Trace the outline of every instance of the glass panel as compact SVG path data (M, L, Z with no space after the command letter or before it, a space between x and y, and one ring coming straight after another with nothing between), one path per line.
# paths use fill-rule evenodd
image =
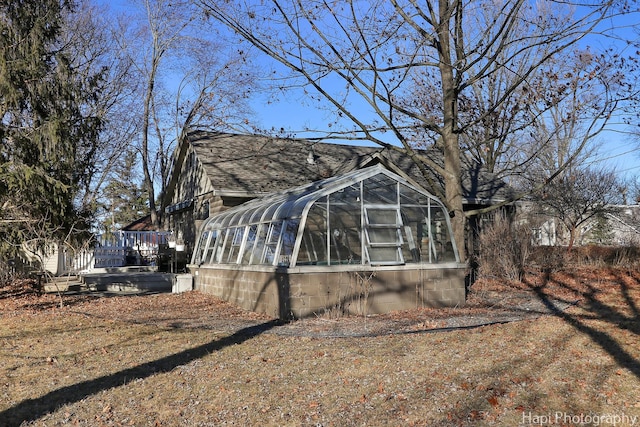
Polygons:
M247 222L250 223L254 223L261 222L261 218L263 214L268 207L268 205L264 205L266 206L261 206L252 210L250 218Z
M361 247L359 235L352 229L348 229L332 228L330 244L330 262L332 265L337 264L360 264L362 259L361 254Z
M218 264L222 262L223 248L228 231L227 229L223 229L220 233L215 242L215 247L211 258L209 262L213 264Z
M225 248L225 253L223 256L223 260L227 263L237 263L238 255L244 232L245 227L237 227L230 230L229 233L230 233L227 239L228 240L227 244Z
M229 255L231 244L235 230L235 228L224 229L225 238L222 242L221 252L218 259L218 263L226 263Z
M295 209L295 205L298 199L288 199L282 203L278 208L276 212L274 212L274 218L283 219L291 217L300 217L300 212Z
M246 211L242 210L242 211L238 211L232 214L230 214L230 219L228 223L228 225L233 227L243 225L245 224L241 221L242 214Z
M445 213L443 209L439 207L431 207L431 217L430 238L432 242L431 248L434 256L433 262L445 262L456 261L456 257L451 240L451 235Z
M401 204L420 205L427 206L430 201L430 197L418 191L403 184L400 184L400 200Z
M250 219L254 210L250 209L243 209L234 219L234 224L239 225L246 225L250 223Z
M397 189L397 181L395 181L383 174L379 174L363 181L364 202L368 204L398 204Z
M259 261L253 261L262 264L266 264L270 265L273 264L274 259L277 249L278 244L282 233L282 229L283 221L276 221L263 227L264 230L268 230L265 240L264 244L264 248Z
M216 238L218 234L217 229L216 231L212 231L211 234L209 241L207 242L207 246L204 254L201 260L201 263L208 263L211 258L214 251L215 246L216 242Z
M326 232L322 232L317 230L313 231L306 229L304 230L303 235L296 265L307 265L311 264L316 265L318 264L323 265L327 265L326 244Z
M324 198L316 202L309 210L307 216L305 228L313 232L326 232L327 228L327 217L326 198Z
M286 266L290 265L292 255L299 227L299 220L295 219L295 220L286 220L282 234L282 245L279 258L278 265L282 266Z
M282 228L283 221L279 220L274 222L270 224L269 229L268 235L266 240L266 244L271 245L276 245L280 239Z
M357 183L345 188L341 189L330 195L330 204L342 204L350 206L353 208L357 205L360 205L361 192L360 191L360 183Z
M229 225L232 215L222 213L220 219L216 221L218 227L221 228L227 228Z
M362 247L360 235L361 225L361 207L359 193L359 187L351 187L343 192L332 193L329 199L329 223L331 230L329 246L330 260L330 264L360 264L362 261Z
M326 238L327 222L326 199L316 203L312 206L307 215L307 220L298 254L296 265L313 264L327 264L327 258L326 248L327 242Z
M196 249L192 261L196 264L202 264L202 257L205 250L208 239L211 232L209 231L204 231L201 235L198 241Z
M281 206L283 202L281 200L280 202L271 204L267 209L265 212L264 220L267 221L274 219L274 215L277 209Z
M403 246L403 254L406 260L410 259L416 262L448 262L457 260L451 237L451 233L446 210L436 199L407 186L401 184L401 211L406 230L403 228L403 236L407 241L408 247ZM411 242L410 233L415 241L415 249Z
M419 207L409 207L403 206L401 210L403 225L401 230L404 241L402 248L403 258L408 262L420 262L421 260L428 261L428 246L424 245L424 253L422 248L423 238L426 238L426 229L424 225L424 220L427 215L427 210Z
M367 213L368 221L369 225L390 225L395 226L399 224L398 217L398 212L397 208L393 208L387 209L375 208L377 209L367 209Z
M394 228L370 228L368 231L369 235L369 239L371 244L396 244L399 242L398 235L398 229Z
M269 229L269 224L264 223L259 225L256 237L256 241L250 258L248 263L254 264L258 264L261 262L262 254L265 248L265 242L267 233Z
M399 249L396 247L369 247L368 250L371 264L399 264L403 262L402 258L401 258Z
M241 259L240 264L245 264L243 265L249 264L250 259L253 252L255 242L256 242L258 224L254 224L248 227L245 245L244 246L243 253Z

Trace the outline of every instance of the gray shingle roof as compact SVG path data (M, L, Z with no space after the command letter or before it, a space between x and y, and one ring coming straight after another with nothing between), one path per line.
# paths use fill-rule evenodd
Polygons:
M309 182L317 181L380 161L392 164L402 173L427 190L431 191L427 182L410 159L400 153L379 147L370 147L328 143L313 142L307 140L278 138L254 135L243 135L197 131L188 134L188 140L216 190L221 191L245 192L254 195L283 190ZM508 199L509 190L505 183L494 178L477 165L467 163L464 167L463 178L464 196L468 203L475 203L479 201L483 204ZM425 152L435 159L439 157L437 151Z

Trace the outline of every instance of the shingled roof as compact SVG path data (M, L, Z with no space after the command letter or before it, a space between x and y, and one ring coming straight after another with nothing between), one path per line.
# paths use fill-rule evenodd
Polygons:
M376 163L381 162L429 191L433 191L414 163L407 157L395 151L382 148L315 142L307 140L197 131L188 134L186 142L192 146L215 190L221 193L241 193L252 196L283 190L344 173ZM463 179L463 195L467 204L491 204L508 198L509 190L504 182L497 180L478 165L468 163L464 166ZM177 150L177 159L174 165L173 178L177 176L184 161L186 145L184 140ZM437 161L441 156L434 150L426 153ZM441 185L441 180L435 176L431 177ZM172 191L172 180L168 193Z

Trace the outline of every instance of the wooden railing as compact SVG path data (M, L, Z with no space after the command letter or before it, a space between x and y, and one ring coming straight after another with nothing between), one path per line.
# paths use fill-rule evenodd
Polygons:
M58 272L73 273L88 272L95 268L121 267L128 265L155 265L157 258L159 246L167 243L170 232L142 231L121 231L111 234L94 236L94 242L89 248L73 252L66 250L62 256L62 265Z
M94 268L109 267L116 267L128 265L154 265L158 252L159 245L167 243L170 232L140 231L122 231L106 236L97 236L97 244L93 251L95 261Z

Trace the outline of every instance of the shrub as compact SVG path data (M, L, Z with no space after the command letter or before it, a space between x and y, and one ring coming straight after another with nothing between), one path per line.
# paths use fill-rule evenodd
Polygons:
M530 259L530 265L536 267L540 270L548 273L560 271L567 263L571 263L570 255L566 247L556 246L538 246L533 248Z
M532 233L528 226L511 220L503 214L496 214L490 221L483 226L480 232L477 260L479 276L487 278L491 277L512 280L522 280L531 254L531 241Z
M584 246L574 246L569 252L566 246L549 247L545 246L535 247L532 252L531 263L546 272L553 272L558 271L565 267L571 267L592 266L599 267L612 266L628 268L637 268L640 263L640 249L636 246L615 246L593 245L588 245Z

